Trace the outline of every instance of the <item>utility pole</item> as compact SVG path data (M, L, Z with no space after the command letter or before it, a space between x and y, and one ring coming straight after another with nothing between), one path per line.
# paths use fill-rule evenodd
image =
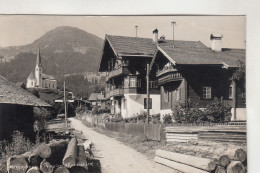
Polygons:
M172 21L171 24L173 27L173 48L174 46L174 25L176 25L176 22Z
M138 26L135 26L136 32L136 36L137 38L137 34Z
M66 92L65 87L66 89L65 84L65 80L64 82L64 102L65 116L65 121L66 129L68 127L67 124L67 106L66 97L66 93L65 90Z
M150 116L149 107L149 101L150 97L149 88L149 71L150 73L149 68L149 64L147 60L147 73L146 78L147 82L146 80L147 86L147 98L146 102L147 114L147 122L146 120L147 124L149 124L149 114Z

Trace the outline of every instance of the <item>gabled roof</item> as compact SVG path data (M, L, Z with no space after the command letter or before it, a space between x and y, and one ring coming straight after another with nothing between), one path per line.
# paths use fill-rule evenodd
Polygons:
M167 41L160 43L157 47L158 51L162 52L169 60L175 64L184 65L222 65L224 64L229 67L236 67L240 66L241 63L245 64L245 50L239 49L223 49L223 51L219 52L214 51L210 48L206 46L199 41L174 41L174 49L173 46L173 42L171 41Z
M89 96L89 101L94 101L101 100L105 100L104 95L103 95L99 93L91 93L90 98Z
M35 75L33 72L31 72L27 79L34 80L36 80Z
M23 105L36 106L50 106L50 105L35 96L29 92L17 86L13 83L4 78L5 77L0 76L0 103L13 104Z
M134 55L153 56L154 52L156 49L156 44L151 40L153 39L135 37L117 36L110 35L106 35L106 38L112 47L116 55L120 56L129 55Z
M42 73L42 78L45 79L55 80L54 76L50 75L49 75Z

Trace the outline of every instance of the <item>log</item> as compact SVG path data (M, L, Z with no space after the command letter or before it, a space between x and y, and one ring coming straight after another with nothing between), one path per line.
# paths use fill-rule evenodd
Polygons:
M38 151L37 152L41 158L42 157L44 159L49 158L51 154L51 148L46 144L42 144L38 147Z
M242 149L238 149L237 151L236 149L234 156L234 160L240 161L243 162L247 159L247 152L246 151Z
M28 159L29 164L30 162L30 166L39 166L42 160L42 158L36 153L34 153L34 150L33 152L29 154Z
M245 168L241 162L242 161L230 161L232 162L228 165L227 169L227 173L245 173Z
M160 157L164 158L187 165L202 169L207 171L211 171L215 170L216 166L216 163L213 161L209 159L196 157L188 155L176 153L175 152L171 152L159 149L159 150L156 151L156 156L160 156Z
M68 169L65 167L59 167L55 169L54 172L55 173L70 173Z
M49 144L47 145L49 146L51 150L51 154L49 158L46 159L50 164L55 165L62 165L62 161L67 149L68 143L66 140L62 140L58 141L53 141Z
M34 166L30 168L26 173L41 173L39 167L35 166Z
M26 173L27 170L29 166L29 164L28 164L26 155L30 154L28 153L24 153L23 155L13 156L9 157L7 160L7 169L8 173Z
M67 148L67 144L66 140L61 140L57 141L52 141L51 143L47 144L41 144L37 149L36 153L38 153L40 157L41 157L45 159L49 158L52 154L52 152L56 152L58 149L58 151L63 150L66 145Z
M77 157L77 142L76 138L72 138L69 143L67 149L66 153L65 154L62 162L65 167L70 168L74 166L75 166Z
M85 168L87 172L88 168L87 165L86 156L85 152L84 147L83 145L78 145L77 148L77 155L76 166Z
M221 166L217 166L217 169L216 167L215 173L226 173L226 169L225 168Z
M228 166L229 162L230 164L231 159L226 155L222 155L218 160L217 164L224 167Z
M209 172L196 168L180 163L170 160L157 156L154 159L155 162L159 163L172 168L179 171L186 173L207 173Z
M52 173L54 168L54 166L52 166L48 161L47 163L46 159L42 159L44 160L40 163L40 170L44 173Z

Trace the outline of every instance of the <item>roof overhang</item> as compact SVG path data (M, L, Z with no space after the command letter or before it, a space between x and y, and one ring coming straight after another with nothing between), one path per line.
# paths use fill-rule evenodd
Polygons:
M177 64L173 59L173 58L168 55L161 47L160 48L158 44L157 47L158 51L160 51L169 61L175 65Z

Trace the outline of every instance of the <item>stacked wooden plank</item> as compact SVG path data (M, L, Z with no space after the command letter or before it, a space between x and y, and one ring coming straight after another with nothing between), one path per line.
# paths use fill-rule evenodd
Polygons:
M189 155L172 152L167 151L163 150L157 150L156 153L154 160L156 162L172 168L176 170L180 171L184 173L205 173L209 172L213 173L243 173L247 172L247 153L243 149L239 149L235 151L235 152L233 156L223 155L217 159L210 159L197 157Z
M8 173L14 173L18 172L21 173L35 173L39 172L46 173L66 173L73 172L75 170L81 170L77 172L87 172L88 168L87 165L87 161L85 153L84 146L79 144L78 143L76 138L72 138L70 141L66 140L58 140L60 141L54 140L47 144L42 144L33 150L20 155L10 157L7 161L7 165Z
M246 126L242 125L236 125L238 126L232 125L233 126L225 125L217 126L173 126L167 127L165 128L166 138L167 142L185 142L202 140L206 140L222 142L231 142L242 143L246 143Z

